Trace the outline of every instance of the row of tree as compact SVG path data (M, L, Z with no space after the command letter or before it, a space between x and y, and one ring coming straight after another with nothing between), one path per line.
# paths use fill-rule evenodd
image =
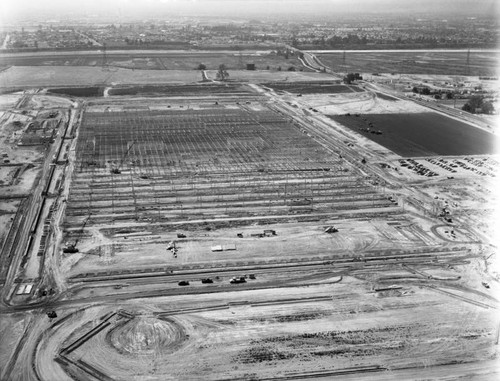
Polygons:
M207 66L203 63L200 63L196 68L195 70L207 70ZM222 65L219 65L218 72L225 71L227 72L227 68L224 64L220 64ZM297 68L294 66L290 66L285 70L290 71L297 71ZM278 71L283 71L283 67L279 66L275 68ZM271 69L270 65L266 66L265 70L271 70ZM256 70L256 66L250 69L247 66L247 70ZM302 71L302 67L298 70ZM221 69L221 66L223 66L223 69Z

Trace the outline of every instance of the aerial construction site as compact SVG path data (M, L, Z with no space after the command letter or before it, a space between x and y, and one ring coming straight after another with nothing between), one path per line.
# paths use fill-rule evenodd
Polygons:
M211 380L258 379L273 380L321 378L348 380L455 379L467 373L475 380L496 379L499 342L497 240L494 215L497 209L498 137L490 119L459 113L456 109L408 97L396 88L392 73L346 84L333 68L322 70L320 58L304 51L302 71L284 72L229 70L230 77L222 80L215 71L135 70L81 66L37 67L37 77L29 77L31 67L14 66L0 72L4 93L0 98L2 196L0 200L2 309L1 341L0 378L7 380ZM399 84L428 77L399 78Z

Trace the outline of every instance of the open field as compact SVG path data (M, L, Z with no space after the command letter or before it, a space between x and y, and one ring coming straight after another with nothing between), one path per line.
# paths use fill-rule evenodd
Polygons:
M133 70L117 68L113 68L106 70L100 67L72 66L46 66L40 67L30 66L26 67L16 66L4 71L0 73L0 82L3 87L45 87L70 86L109 85L113 83L138 84L184 82L188 83L201 81L202 77L199 71L153 70Z
M216 84L212 82L187 86L154 86L150 85L142 86L137 86L117 87L109 89L108 94L111 95L130 95L153 96L216 96L219 94L236 96L253 92L249 87L240 84L228 83L225 84L221 83Z
M492 134L439 114L435 113L413 113L411 114L372 114L352 115L348 116L344 115L330 116L336 121L391 150L404 157L443 155L475 155L499 153L500 143L498 137ZM371 133L379 131L383 134Z
M471 50L468 69L467 60L467 51L457 52L430 51L390 52L386 51L382 52L371 51L367 52L346 50L344 62L344 52L332 53L324 53L316 52L316 56L326 65L334 68L334 71L341 72L382 73L424 74L448 75L452 73L456 75L487 76L498 76L498 70L500 63L497 51L475 52Z
M3 88L17 88L72 86L97 86L127 84L160 84L177 83L182 84L199 82L203 80L201 72L196 70L189 71L175 70L135 70L119 68L112 68L104 69L100 67L72 66L59 66L27 67L16 66L0 72L0 83ZM230 81L244 81L255 82L268 81L271 74L274 80L285 81L324 80L324 76L318 73L302 72L290 72L286 71L277 72L261 71L229 70ZM216 80L216 70L207 70L209 80Z
M286 83L280 82L278 83L268 83L264 84L265 86L279 91L279 90L289 92L295 94L327 94L359 92L362 92L363 90L356 86L351 86L336 84L332 84L332 82L316 83L306 82L302 82Z
M204 82L198 71L103 69L79 66L40 67L34 68L10 67L12 86L38 86L0 99L2 152L10 163L1 164L0 228L10 228L2 252L2 290L0 340L12 348L0 354L0 378L14 381L129 380L244 380L327 379L342 380L461 379L494 379L498 373L498 300L500 268L496 269L495 183L499 161L491 135L480 129L430 110L427 106L373 84L341 85L338 78L325 73L230 70L230 79L223 83L215 81L215 70L207 70ZM437 174L423 177L423 167ZM59 96L39 87L53 87ZM368 127L382 134L366 133Z
M362 92L357 92L333 94L306 94L302 96L302 102L324 114L328 115L359 114L395 114L422 113L429 112L426 108L413 102L403 99L396 99L390 96L375 92L367 91Z
M230 52L181 52L177 51L167 52L150 51L146 52L136 51L107 51L105 60L102 52L95 51L84 54L76 52L60 52L34 55L22 54L6 54L0 55L0 65L12 66L109 66L140 70L194 70L202 63L210 70L216 70L220 64L225 64L229 70L239 70L246 69L246 64L255 64L256 70L264 70L268 68L275 71L280 66L284 71L293 66L297 69L302 67L300 61L293 56L287 59L269 51L247 51L243 50Z

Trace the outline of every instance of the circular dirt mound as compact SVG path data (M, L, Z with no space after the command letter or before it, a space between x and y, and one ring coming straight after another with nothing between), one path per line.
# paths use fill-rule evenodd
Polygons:
M163 352L176 350L186 337L183 329L179 324L172 320L161 320L154 318L139 318L134 319L122 326L117 328L110 333L110 340L112 345L120 352L124 352L132 354L147 354L153 352Z

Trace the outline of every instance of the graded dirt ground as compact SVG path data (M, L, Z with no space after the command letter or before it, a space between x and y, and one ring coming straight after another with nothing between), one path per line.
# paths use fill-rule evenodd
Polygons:
M499 155L476 155L404 157L328 117L351 114L350 118L383 118L373 123L399 124L402 118L416 124L441 122L442 115L423 105L367 83L345 87L329 74L301 72L232 71L227 83L198 83L191 72L146 71L157 84L148 83L146 72L121 69L115 72L68 66L62 74L53 74L74 94L49 95L44 91L27 90L18 100L6 98L2 134L4 147L15 166L23 166L23 160L36 159L36 167L26 168L15 188L39 197L23 232L32 247L17 254L21 265L9 285L11 306L0 307L9 320L0 327L0 340L13 348L1 357L0 377L15 381L56 380L312 379L396 379L497 377L498 369L491 364L498 359L498 300L500 269L494 252L495 240L494 212L498 199L494 194ZM45 150L16 146L33 122L56 118L62 120L54 145ZM103 97L77 97L82 86L104 88ZM52 178L47 187L33 191L29 181L44 167L40 180ZM308 86L312 93L287 92L288 85L298 91ZM26 323L18 321L17 310L26 311ZM2 166L0 171L11 183L11 171ZM433 177L422 176L422 166L436 173ZM89 74L90 84L71 75ZM10 68L27 84L21 69ZM278 82L276 92L263 85ZM172 89L170 81L185 81ZM50 82L49 74L38 83ZM216 73L208 70L208 82ZM3 207L9 213L14 204Z
M91 308L76 320L70 317L42 341L43 353L79 360L94 370L115 378L140 379L146 375L154 380L164 377L175 379L229 379L250 377L257 378L312 374L327 370L334 376L336 370L349 369L383 372L408 367L433 367L453 360L464 363L492 356L495 352L489 343L495 334L496 324L493 311L446 296L432 289L409 285L391 292L373 291L366 282L346 277L341 283L301 287L290 287L277 290L230 292L213 296L189 296L158 299L145 310L135 301L120 305L125 312L112 317L110 313L119 311L108 308ZM68 348L93 327L99 327L104 318L110 323L80 346L65 352L61 348ZM41 375L46 377L54 369L51 362L37 362ZM73 332L70 336L66 333L62 346L58 343L64 332ZM451 295L459 295L455 289Z

